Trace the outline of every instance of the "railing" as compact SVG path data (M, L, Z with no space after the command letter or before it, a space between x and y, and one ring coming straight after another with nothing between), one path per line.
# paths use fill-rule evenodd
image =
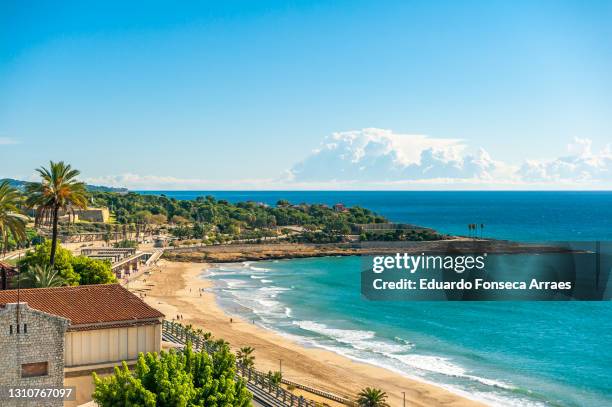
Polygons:
M150 265L154 263L163 255L164 249L154 249L150 257L146 260L145 265L149 266Z
M292 406L301 407L316 407L317 403L302 396L297 396L286 390L276 383L265 373L249 368L237 363L237 376L243 379L246 383L247 387L253 394L255 399L267 406L280 407ZM218 348L212 341L206 339L200 334L189 329L178 323L164 320L162 324L163 339L183 345L190 341L194 349L199 350L203 350L212 355ZM320 391L321 390L310 389L296 383L283 380L282 382L340 402L348 401L343 398Z
M345 405L353 407L358 406L355 402L346 397L331 393L305 385L288 380L283 378L281 381L284 384L292 386L299 389L304 390L310 393L318 395L328 399L336 401Z

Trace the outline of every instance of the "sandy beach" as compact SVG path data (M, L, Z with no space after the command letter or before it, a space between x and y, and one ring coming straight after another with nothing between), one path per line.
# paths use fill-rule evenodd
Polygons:
M411 406L477 406L482 404L469 400L437 386L407 378L385 369L362 363L355 362L347 358L325 350L304 347L285 337L234 317L230 324L230 318L217 304L213 294L209 292L200 293L200 288L209 288L212 283L200 277L207 264L179 263L162 260L151 273L129 283L129 289L138 293L146 293L144 300L152 306L165 313L169 320L182 313L184 324L191 324L211 332L217 338L222 338L229 342L234 349L243 346L251 346L255 349L256 367L260 370L278 370L281 358L284 378L345 396L353 396L361 389L367 386L381 388L388 393L390 406L402 406L402 392L406 392L407 403Z

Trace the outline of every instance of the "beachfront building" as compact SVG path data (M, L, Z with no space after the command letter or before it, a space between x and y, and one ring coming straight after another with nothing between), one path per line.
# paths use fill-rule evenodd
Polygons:
M130 365L134 365L140 352L159 352L161 348L161 325L164 315L118 284L109 284L20 290L19 297L21 304L27 303L27 309L34 313L68 321L61 346L56 343L47 342L46 348L61 349L63 362L62 368L65 386L76 386L77 400L64 405L70 406L80 404L90 400L93 387L91 372L95 371L102 375L112 373L113 367L125 361ZM16 323L12 310L12 304L17 303L17 290L0 291L0 307L5 308L2 314L2 329ZM46 342L46 331L38 327L42 322L28 322L27 330L29 337ZM40 355L38 362L43 362L47 354L35 347L29 350L33 356ZM59 366L58 362L47 366ZM13 330L15 336L17 329L14 325ZM16 361L12 361L10 366L15 366ZM20 327L20 333L27 328Z

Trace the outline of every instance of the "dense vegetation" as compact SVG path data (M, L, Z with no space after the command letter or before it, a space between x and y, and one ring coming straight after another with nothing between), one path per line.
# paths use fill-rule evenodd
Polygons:
M250 406L252 396L243 381L235 379L235 358L227 345L223 345L211 356L204 351L195 352L189 344L184 350L155 353L140 354L135 368L132 373L124 363L122 368L115 367L115 374L101 379L93 372L95 387L93 400L102 407L127 406L150 406L165 407L188 406L225 407L243 407Z
M431 229L398 229L398 230L381 233L364 232L360 236L360 240L365 241L424 241L439 240L445 237Z
M118 223L146 225L169 223L174 225L173 234L182 239L202 239L213 233L245 239L256 239L272 236L269 230L274 229L282 232L284 226L297 226L306 231L315 231L334 236L350 234L352 224L373 223L380 223L388 221L369 210L356 206L339 210L318 204L305 204L293 205L283 199L274 206L248 201L234 204L224 200L218 200L211 196L199 197L194 200L179 200L162 195L158 196L133 193L124 194L99 192L93 194L94 205L110 207Z
M54 269L65 285L71 285L100 284L113 283L117 281L115 275L112 273L110 263L107 261L92 259L84 256L75 256L68 250L58 246L56 252ZM47 241L37 246L33 249L28 251L24 257L18 261L18 266L23 270L28 270L45 265L50 264L51 250L51 242Z

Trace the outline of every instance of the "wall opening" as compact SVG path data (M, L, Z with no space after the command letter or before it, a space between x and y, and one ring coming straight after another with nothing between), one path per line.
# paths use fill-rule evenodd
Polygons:
M31 377L35 377L44 376L48 375L48 363L46 360L45 362L27 363L21 365L21 378Z

